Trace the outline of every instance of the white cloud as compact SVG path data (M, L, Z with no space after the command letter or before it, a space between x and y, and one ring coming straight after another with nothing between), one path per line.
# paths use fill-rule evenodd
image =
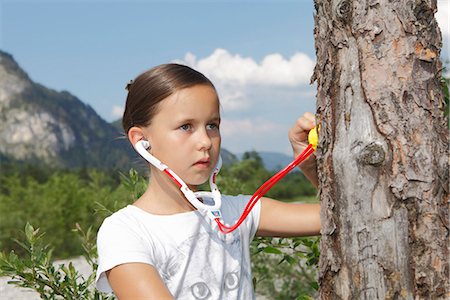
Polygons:
M250 150L280 152L290 155L292 152L287 136L289 126L276 121L277 120L268 120L257 116L255 119L245 118L247 119L224 119L221 126L222 142L222 146L233 153L242 153Z
M259 63L250 57L243 57L238 54L232 54L225 49L218 48L211 54L203 58L198 58L192 53L188 52L182 60L176 60L176 62L188 65L201 72L211 79L218 91L221 101L222 106L226 112L238 111L242 111L250 108L257 103L257 99L252 99L248 96L256 89L267 88L301 88L308 84L314 68L314 61L305 54L301 53L297 53L289 58L285 58L280 54L276 53L267 55Z
M449 50L450 30L450 23L449 19L450 17L450 4L449 0L439 0L438 3L438 10L436 14L436 19L441 29L443 44L443 49L447 48L447 55L450 55L449 53L450 49ZM447 57L448 60L450 57Z
M438 3L438 10L435 16L441 30L443 37L448 39L450 36L450 20L449 22L450 15L450 11L449 13L450 8L450 4L449 0L439 0Z
M112 117L118 119L116 118L121 118L123 116L124 108L120 106L116 105L115 105L112 107L111 114Z
M240 120L232 119L225 119L227 118L221 120L221 133L223 137L230 137L238 135L241 136L249 136L256 135L273 133L277 133L284 129L280 124L260 118L252 119L238 119Z
M186 54L182 62L200 71L210 78L214 83L218 83L222 85L239 85L243 86L248 85L281 86L296 86L308 84L314 68L314 61L303 53L297 53L288 59L277 53L266 55L260 63L249 57L243 57L238 54L231 54L227 50L218 48L209 56L198 60L193 53Z
M227 89L221 86L216 86L218 93L220 96L220 102L223 108L227 111L235 111L247 109L251 106L250 101L244 91L240 90Z
M252 83L268 85L289 86L305 85L309 83L314 67L314 61L309 58L306 54L301 53L297 53L288 60L286 60L279 54L272 54L265 57L258 68L255 70L254 77L250 78L250 82Z

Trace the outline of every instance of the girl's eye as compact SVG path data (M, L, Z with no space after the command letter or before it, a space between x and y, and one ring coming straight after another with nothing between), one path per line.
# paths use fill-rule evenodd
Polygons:
M191 129L191 125L189 124L184 124L180 126L180 129L186 131L187 131Z
M212 124L208 124L207 127L208 130L215 130L219 128L219 125L215 123L210 123Z

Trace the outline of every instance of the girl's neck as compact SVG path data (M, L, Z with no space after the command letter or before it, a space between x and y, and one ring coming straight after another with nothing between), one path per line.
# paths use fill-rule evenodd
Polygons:
M160 215L168 215L187 212L195 210L195 209L187 200L176 184L165 174L157 170L153 170L152 174L150 178L148 187L146 191L139 199L135 201L134 205L150 213Z

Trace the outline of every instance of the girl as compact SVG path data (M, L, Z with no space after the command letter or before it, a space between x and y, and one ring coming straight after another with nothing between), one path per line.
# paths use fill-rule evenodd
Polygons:
M249 252L249 244L254 236L306 236L320 234L319 204L289 204L266 198L262 198L237 230L226 235L220 233L215 223L190 204L181 192L179 186L165 173L150 165L151 175L146 192L136 201L105 219L98 233L97 241L99 260L97 275L97 287L100 291L113 292L121 300L136 299L254 299ZM142 140L149 141L148 151L171 169L195 192L197 186L207 181L218 162L221 144L219 99L213 84L202 74L186 66L175 64L164 64L156 67L140 75L127 87L128 93L123 120L123 127L133 145ZM315 126L314 116L308 112L296 122L288 134L296 157L306 148L308 131ZM232 224L239 218L250 196L222 196L221 212L224 223ZM317 187L315 159L311 157L299 166L309 180Z

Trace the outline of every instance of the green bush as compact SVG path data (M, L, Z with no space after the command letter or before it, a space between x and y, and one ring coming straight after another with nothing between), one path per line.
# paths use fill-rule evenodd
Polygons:
M97 229L103 217L92 213L96 206L96 202L105 203L112 194L121 193L109 181L107 174L92 170L88 172L87 177L83 179L78 173L57 172L50 176L47 181L41 183L29 175L12 174L7 177L1 177L0 182L3 190L0 196L0 249L7 251L16 250L19 254L24 250L19 248L12 242L12 238L18 236L22 228L29 222L43 231L51 233L48 239L55 249L55 255L60 258L79 255L82 249L78 242L70 232L75 223L86 224L91 224Z
M94 287L94 283L97 270L95 240L91 228L85 232L78 225L76 230L82 238L81 245L84 251L84 256L92 268L92 272L86 279L76 270L72 264L66 265L62 264L55 266L52 255L53 251L50 246L44 243L42 238L44 234L39 234L39 229L34 229L28 222L25 227L25 237L24 241L16 241L26 254L19 257L13 250L7 256L4 252L0 253L0 276L8 276L12 278L8 283L21 287L35 290L40 295L41 299L72 299L95 300L112 300L116 297L98 292Z
M276 238L258 237L251 243L252 265L252 270L254 277L254 285L257 292L275 300L292 299L311 299L317 296L318 285L317 278L317 269L319 257L319 237L304 238Z

